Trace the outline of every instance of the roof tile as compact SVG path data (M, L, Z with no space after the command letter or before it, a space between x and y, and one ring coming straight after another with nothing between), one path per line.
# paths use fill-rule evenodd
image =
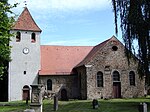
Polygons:
M13 28L11 29L18 30L32 31L36 31L41 32L42 31L35 22L32 17L27 7L26 6L23 12L22 12L15 24Z
M72 73L72 69L85 58L85 57L90 51L93 47L91 46L50 46L42 45L41 48L41 70L39 71L39 75L70 75Z
M39 71L39 75L69 75L73 73L73 68L74 68L85 65L89 62L96 53L105 46L108 42L113 40L117 40L115 36L112 36L111 38L93 47L91 46L45 46L41 46L41 70Z

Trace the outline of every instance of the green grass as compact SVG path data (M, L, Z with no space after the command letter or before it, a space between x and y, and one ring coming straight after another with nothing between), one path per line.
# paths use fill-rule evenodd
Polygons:
M93 109L92 106L92 100L76 100L64 101L60 101L58 102L59 104L57 112L138 112L138 106L140 102L147 102L148 104L148 112L150 112L150 106L149 108L150 100L149 98L139 98L137 99L117 99L103 100L99 100L99 103L100 105L98 109ZM22 112L26 109L30 107L24 103L26 102L18 101L20 102L14 102L4 103L0 102L0 112ZM53 100L44 100L43 103L43 112L53 112ZM6 106L3 106L4 105Z
M145 102L150 103L150 100L148 99L112 99L110 100L99 100L99 103L100 105L98 109L93 109L92 106L92 101L90 100L78 100L66 102L64 101L60 101L59 104L59 108L57 112L138 112L138 106L140 102ZM45 101L44 104L44 112L54 111L53 108L53 101ZM148 112L150 112L150 108L148 108Z
M29 108L29 105L27 105L26 106L25 101L16 101L12 102L0 102L0 112L24 112L22 111L26 109Z

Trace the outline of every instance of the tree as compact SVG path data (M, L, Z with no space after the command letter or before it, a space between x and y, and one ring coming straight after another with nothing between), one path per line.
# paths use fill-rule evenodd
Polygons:
M126 49L134 53L135 47L133 41L136 40L137 40L138 44L138 53L139 63L138 70L141 75L140 77L143 78L144 75L146 78L146 83L149 84L150 84L150 0L112 0L114 14L115 16L115 21L116 33L118 33L118 28L117 24L119 16L120 17L121 23L122 37L124 41ZM130 55L126 52L129 60Z
M14 20L15 19L11 16L12 17L8 17L8 13L9 15L14 13L11 12L11 8L15 7L16 5L16 4L13 6L12 6L6 2L8 1L6 0L0 0L0 79L2 79L2 75L3 76L6 71L7 73L8 63L10 60L10 49L11 47L9 45L10 37L13 35L9 33L9 32L12 27Z

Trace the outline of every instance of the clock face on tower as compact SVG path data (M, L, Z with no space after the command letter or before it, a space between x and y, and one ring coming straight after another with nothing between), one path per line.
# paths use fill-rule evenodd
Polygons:
M25 47L23 50L24 55L25 54L28 54L29 52L29 48Z

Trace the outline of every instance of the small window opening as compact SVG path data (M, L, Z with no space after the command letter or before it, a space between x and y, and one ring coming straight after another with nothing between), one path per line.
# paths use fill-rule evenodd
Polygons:
M52 81L53 80L49 79L47 81L47 90L52 90Z
M117 51L118 49L118 47L117 46L113 46L112 49L113 51Z
M135 73L132 71L129 72L129 77L130 85L135 86Z
M31 42L34 43L36 42L36 37L35 33L32 33L31 38Z
M24 71L24 75L26 75L26 71Z
M16 37L16 42L20 42L21 38L21 33L19 32L17 32Z

